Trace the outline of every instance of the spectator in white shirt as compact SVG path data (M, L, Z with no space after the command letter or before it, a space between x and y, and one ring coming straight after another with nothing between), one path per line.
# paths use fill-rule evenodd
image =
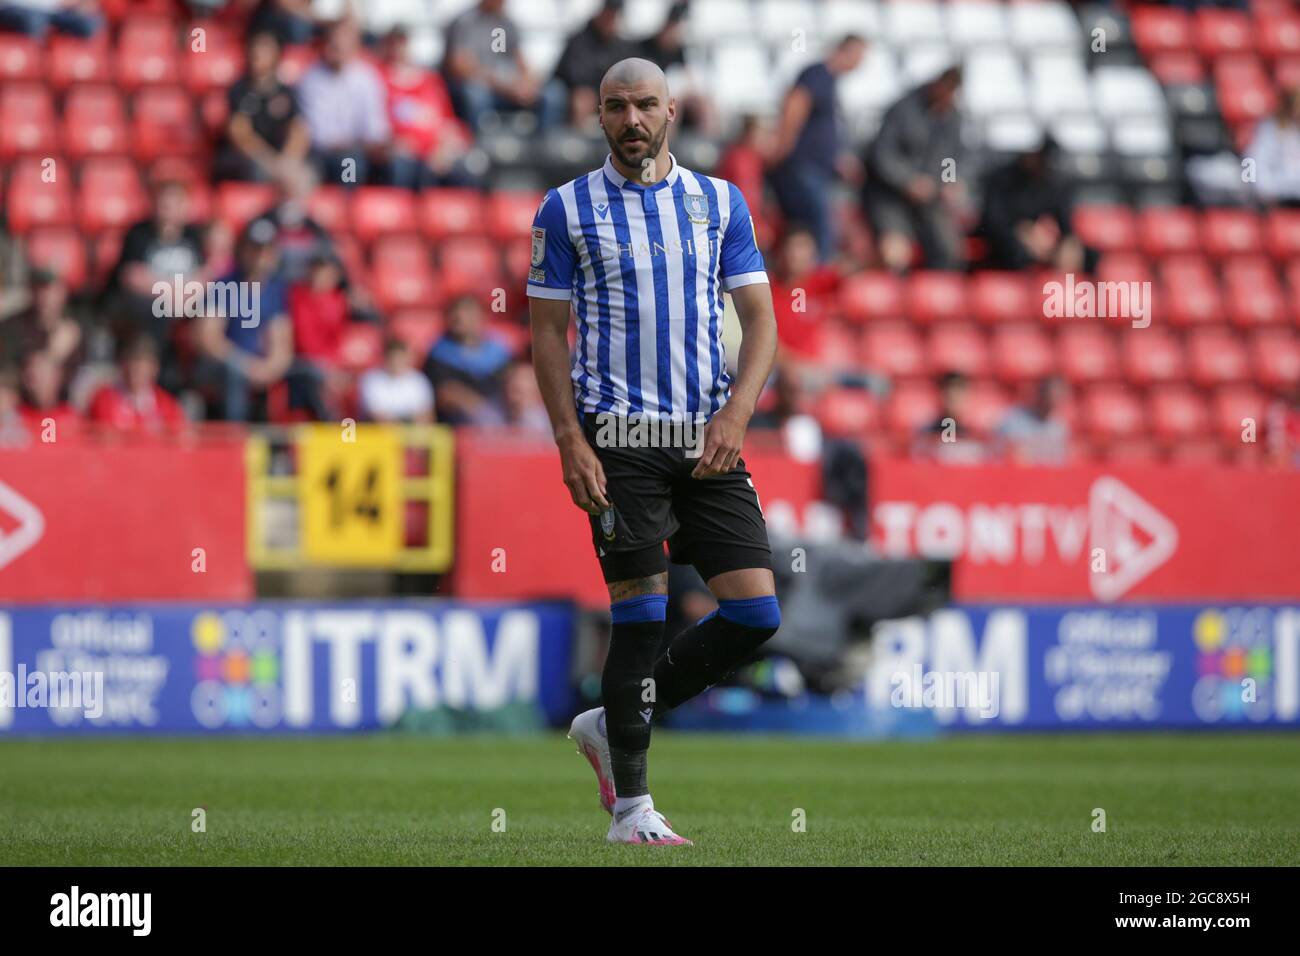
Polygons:
M386 90L378 71L359 54L360 32L352 20L344 19L333 24L326 35L320 59L308 69L299 83L298 96L310 130L314 157L321 171L321 183L339 183L348 186L366 182L371 161L383 159L390 133L387 115Z
M434 420L434 394L429 379L414 366L410 349L404 341L394 338L385 342L383 366L368 371L362 375L359 386L362 415L370 421L383 422L428 423Z
M1300 86L1283 94L1277 114L1261 121L1244 156L1255 161L1256 192L1265 203L1291 206L1300 205Z

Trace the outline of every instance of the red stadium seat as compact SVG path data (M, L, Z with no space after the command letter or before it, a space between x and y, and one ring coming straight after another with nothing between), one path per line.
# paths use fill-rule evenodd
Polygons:
M880 408L875 398L864 389L832 388L824 392L815 405L814 413L826 434L838 436L860 437L876 428L880 417Z
M1261 224L1259 218L1251 209L1212 208L1205 211L1201 223L1203 249L1214 259L1233 255L1258 253L1263 247Z
M193 102L182 87L152 87L141 90L134 98L133 117L134 154L143 161L150 161L161 156L193 156L203 148L204 142L200 125L196 117Z
M1228 448L1236 448L1242 445L1243 433L1249 434L1249 420L1253 421L1256 442L1262 441L1268 406L1268 399L1261 391L1250 385L1231 385L1216 390L1213 402L1213 424L1218 435Z
M1104 439L1099 442L1101 457L1109 464L1143 465L1156 463L1159 459L1159 448L1150 438L1140 436L1116 439L1108 442Z
M318 186L307 200L308 215L329 233L345 231L350 227L349 191L344 186Z
M1114 252L1102 255L1097 270L1098 281L1108 282L1123 281L1153 281L1154 275L1149 261L1143 254Z
M1121 336L1122 366L1125 379L1137 385L1147 385L1180 381L1186 376L1186 363L1182 345L1176 335L1158 326L1137 330Z
M1159 258L1170 254L1196 251L1199 247L1200 237L1197 217L1193 210L1182 207L1150 207L1140 211L1138 223L1140 246L1148 256Z
M371 270L370 285L373 293L382 310L388 311L400 308L429 308L438 305L439 292L432 270L415 271L399 268L380 262Z
M381 237L374 242L370 250L370 261L376 269L381 263L394 269L409 269L413 271L426 271L431 268L432 262L429 250L424 239L413 235L394 235Z
M859 272L847 277L841 285L838 296L840 309L847 320L858 324L902 318L905 314L903 284L899 277L889 272L872 270Z
M988 351L983 334L976 326L966 323L944 323L935 327L929 332L926 350L929 357L932 373L958 371L972 378L986 375L989 366Z
M502 191L489 194L486 205L487 223L487 232L493 238L502 242L517 238L530 236L532 223L543 197L542 193L527 191Z
M1207 432L1200 435L1181 440L1167 447L1165 457L1169 463L1191 465L1213 465L1222 464L1224 460L1222 444L1214 437L1205 437L1211 433Z
M529 238L515 240L506 244L504 251L506 274L507 279L514 282L524 283L531 265L531 242Z
M1300 381L1300 340L1294 332L1284 329L1262 329L1252 334L1250 341L1250 352L1254 373L1253 378L1262 385L1273 389L1290 390Z
M46 167L43 160L32 158L22 158L10 165L6 193L6 213L9 232L20 235L37 226L72 226L73 211L70 169L66 160L56 159L54 167ZM65 173L48 182L42 172L48 168L63 169Z
M965 277L957 273L937 271L917 271L908 276L906 291L906 302L909 315L914 322L928 324L965 319L967 312L966 288Z
M41 66L43 55L40 43L24 35L0 32L0 81L8 82L18 80L40 80L42 75Z
M1215 9L1202 7L1194 12L1194 27L1197 48L1202 55L1210 59L1229 54L1252 53L1254 49L1254 29L1250 16L1243 12L1235 10Z
M52 86L61 90L75 83L111 83L114 77L112 65L111 48L102 38L87 40L56 34L50 37L47 58L47 75Z
M1206 71L1202 60L1196 52L1186 51L1173 52L1156 54L1148 60L1148 69L1164 86L1175 85L1190 85L1204 82Z
M1065 325L1057 332L1057 364L1061 374L1067 381L1077 384L1088 384L1116 379L1119 375L1119 360L1112 335L1108 330L1096 324Z
M168 19L152 17L135 17L125 23L119 36L116 54L116 74L119 85L131 91L145 85L173 82L181 71L181 63L176 44L177 36L175 23Z
M968 288L970 307L978 321L988 325L995 325L1041 320L1044 305L1041 296L1033 286L1030 278L1025 273L986 271L977 273L971 278Z
M1244 123L1254 123L1275 111L1277 97L1272 82L1256 58L1245 58L1227 57L1217 61L1215 65L1216 93L1222 116L1228 124L1234 126Z
M438 259L441 283L449 290L483 293L501 284L501 263L499 247L488 238L462 238L447 240L438 246Z
M1235 325L1244 328L1282 324L1288 321L1290 310L1282 287L1270 261L1262 258L1242 257L1228 261L1223 268L1227 318Z
M389 334L407 343L416 359L417 365L421 363L436 340L441 336L443 329L443 320L440 312L430 309L405 309L395 312L388 320L385 327Z
M1297 321L1300 322L1300 256L1287 263L1284 270L1291 306L1292 314L1297 317Z
M1083 243L1104 253L1127 251L1137 249L1138 239L1137 218L1132 210L1127 206L1085 205L1077 208L1073 215L1073 228Z
M238 232L251 220L269 210L275 201L275 190L271 184L238 182L222 182L217 188L215 213L217 217L224 221L233 231Z
M1273 71L1273 78L1275 86L1280 90L1293 89L1300 85L1300 55L1293 55L1278 59L1274 64Z
M1103 443L1111 443L1119 440L1144 437L1145 419L1142 404L1135 392L1122 386L1111 384L1094 385L1086 391L1081 410L1084 429L1093 439Z
M853 369L855 356L858 349L857 339L853 329L839 321L828 321L817 326L814 331L811 353L819 364L828 369L839 371L847 371Z
M226 90L244 73L244 53L240 44L230 45L222 42L214 45L210 43L205 51L199 52L186 48L181 55L183 64L186 84L190 91L197 95L213 90Z
M1001 327L993 331L992 362L994 373L1000 381L1015 383L1038 380L1056 371L1056 357L1049 334L1039 326L1022 325Z
M59 133L52 99L48 90L39 84L15 83L0 87L0 157L9 158L20 155L32 155L46 157L59 152Z
M423 192L419 199L419 225L428 238L437 241L453 236L482 235L485 230L485 209L481 194L474 190L464 189L434 189Z
M91 156L126 155L130 153L132 145L132 135L123 116L120 111L107 108L101 112L81 116L69 114L65 116L63 131L64 146L70 157L79 158Z
M353 372L360 372L379 365L383 358L383 333L377 326L362 322L351 322L344 330L338 352L341 367L345 370Z
M1203 437L1208 429L1209 416L1205 401L1199 393L1184 384L1152 388L1148 404L1152 432L1158 441L1167 446L1180 442Z
M295 86L316 58L316 52L313 46L307 45L290 45L283 49L278 72L278 76L282 83L291 86Z
M352 231L361 243L369 244L381 235L388 233L409 233L417 231L414 201L411 193L404 189L380 186L370 186L357 188L351 204Z
M1156 53L1190 51L1195 41L1192 20L1188 13L1181 9L1142 3L1129 11L1133 40L1141 51L1148 56Z
M900 441L910 441L918 430L935 419L940 409L940 402L936 387L931 382L917 381L907 381L899 384L890 395L885 406L885 425L892 437Z
M79 226L90 236L94 237L104 230L123 230L150 213L150 201L141 181L136 165L127 158L88 159L81 167L77 205Z
M123 237L123 230L107 230L99 235L92 243L92 282L98 287L102 287L120 257Z
M989 434L995 431L1011 404L1004 389L996 383L988 380L976 380L971 382L967 396L967 406L959 427L974 431L979 434Z
M1220 328L1194 329L1189 335L1187 355L1191 381L1198 386L1205 387L1244 382L1250 378L1250 365L1245 349L1234 333Z
M1289 56L1300 56L1300 17L1293 10L1280 14L1261 15L1257 11L1255 19L1255 27L1258 45L1261 54L1271 60Z
M912 326L902 322L887 321L868 325L863 332L861 356L861 364L865 367L883 374L894 380L923 376L929 374L929 368L921 336Z
M1274 209L1267 213L1265 223L1265 245L1269 254L1279 261L1283 261L1300 256L1300 209Z
M27 237L25 247L28 261L31 266L50 268L62 277L69 289L75 292L85 284L89 275L87 251L84 240L75 229L64 227L34 228Z
M1161 284L1157 290L1156 311L1174 326L1183 327L1215 323L1224 320L1224 309L1218 281L1207 260L1199 255L1181 255L1168 257L1160 263Z

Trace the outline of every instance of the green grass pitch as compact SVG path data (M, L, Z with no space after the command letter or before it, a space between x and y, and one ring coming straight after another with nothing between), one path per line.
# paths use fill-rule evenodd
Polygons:
M597 805L594 775L564 737L439 739L389 735L299 739L191 739L9 740L0 743L0 865L526 865L877 864L900 865L1296 865L1300 860L1300 734L1096 735L952 737L932 741L861 743L799 739L701 736L657 732L650 777L658 806L695 847L611 847L603 842L608 818ZM206 807L206 833L191 832L192 810ZM1093 809L1106 813L1106 833L1093 832ZM796 809L806 814L806 832L795 832Z

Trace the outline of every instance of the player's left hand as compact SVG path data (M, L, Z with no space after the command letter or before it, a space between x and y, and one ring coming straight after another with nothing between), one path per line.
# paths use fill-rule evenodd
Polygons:
M748 418L739 408L729 402L712 417L703 429L703 448L700 458L692 472L692 477L699 479L727 474L735 467L740 455Z

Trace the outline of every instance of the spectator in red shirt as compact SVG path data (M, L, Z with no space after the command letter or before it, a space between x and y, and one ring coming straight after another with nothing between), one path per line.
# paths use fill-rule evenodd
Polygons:
M842 278L841 266L835 263L819 265L816 238L808 227L797 225L786 231L779 243L770 280L782 360L818 365L819 328L826 321L828 306L832 304Z
M398 25L387 35L383 47L383 61L380 72L387 91L388 120L392 133L389 163L389 180L392 185L413 189L440 186L475 187L479 179L467 168L466 160L473 143L469 130L456 116L448 91L440 75L411 61L407 32Z
M160 368L158 350L151 339L140 336L126 342L119 351L121 375L119 382L105 386L96 392L90 403L88 417L92 422L125 431L158 431L177 428L185 423L185 415L179 403L157 384Z
M761 248L767 244L769 227L762 215L763 208L764 158L768 150L767 140L768 136L759 117L751 114L744 117L740 134L725 150L715 172L717 177L731 181L739 188L753 216L756 237Z
M61 366L44 351L34 351L25 357L22 368L22 380L24 403L21 413L30 431L42 442L51 443L74 437L79 433L82 422L79 414L64 398L64 376Z
M314 398L309 402L316 419L333 418L340 399L349 386L348 376L339 369L342 359L342 349L355 311L343 283L344 275L340 262L331 254L318 254L312 258L302 282L291 287L287 298L295 346L294 372L309 384L305 390Z

